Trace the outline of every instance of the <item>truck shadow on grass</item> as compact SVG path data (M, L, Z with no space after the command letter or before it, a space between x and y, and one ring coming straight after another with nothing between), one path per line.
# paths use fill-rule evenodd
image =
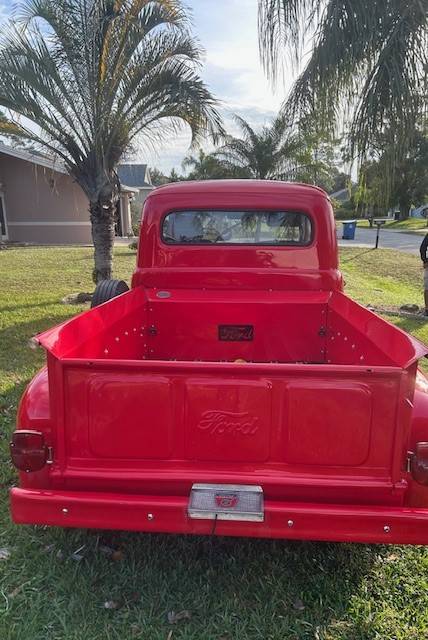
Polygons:
M26 638L25 596L36 590L38 596L32 600L32 620L37 622L38 631L49 628L56 638L122 638L137 637L155 639L178 638L219 639L312 638L346 639L371 637L368 625L366 629L363 611L369 577L376 562L390 553L390 548L377 546L164 535L13 527L17 535L13 571L6 592L30 581L31 590L24 588L13 600L4 620L22 631L19 637ZM102 547L107 543L121 549L117 561L107 557ZM167 621L170 612L183 613L183 620L174 625ZM61 635L61 624L68 634ZM32 637L37 637L36 629L32 629ZM73 559L76 550L80 560Z

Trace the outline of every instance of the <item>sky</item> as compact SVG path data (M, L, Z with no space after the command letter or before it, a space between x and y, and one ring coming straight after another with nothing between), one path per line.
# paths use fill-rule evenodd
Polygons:
M213 93L221 102L221 110L228 132L237 133L232 117L233 113L239 114L256 127L266 123L278 110L288 90L287 86L278 87L274 92L264 73L259 59L257 21L257 0L186 0L193 16L194 33L199 39L205 50L204 62L201 73L203 79ZM188 151L191 136L185 132L159 148L157 153L146 153L150 165L169 171L172 167L179 168L182 159ZM209 150L209 144L204 146Z
M267 122L276 113L286 94L289 87L285 86L273 90L263 71L259 57L257 23L257 0L187 0L187 5L191 12L194 26L193 31L205 49L204 63L201 72L201 76L211 91L221 102L221 110L227 130L232 134L237 132L232 116L235 112L257 127ZM188 133L184 132L159 148L157 153L146 153L150 165L168 171L173 167L179 169L182 158L188 153L190 138ZM209 143L204 146L209 151Z
M257 10L258 0L186 0L186 4L190 11L193 23L193 32L205 49L205 53L201 76L211 91L221 103L221 112L227 129L231 134L238 133L231 114L239 114L257 128L266 123L277 111L289 88L287 81L274 91L264 74L259 58L257 24ZM165 142L156 144L156 150L145 144L143 136L135 146L136 151L130 160L144 162L167 173L173 168L181 171L181 161L189 151L190 135L184 129L183 132L170 137ZM0 0L0 22L7 18L16 2L9 0ZM207 151L211 148L208 141L204 146Z

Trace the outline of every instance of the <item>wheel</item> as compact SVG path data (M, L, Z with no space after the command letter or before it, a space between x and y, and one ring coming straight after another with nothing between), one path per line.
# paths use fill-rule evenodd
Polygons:
M129 290L128 286L125 281L110 279L112 280L103 280L97 285L92 298L91 305L91 309Z

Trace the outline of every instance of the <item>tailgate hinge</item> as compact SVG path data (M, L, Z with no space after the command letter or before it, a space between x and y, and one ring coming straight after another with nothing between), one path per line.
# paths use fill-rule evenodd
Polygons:
M409 473L411 472L412 462L415 455L415 452L413 451L408 451L407 453L406 462L406 466L405 470Z
M46 464L51 465L53 464L53 448L52 446L48 446L47 449L47 455Z

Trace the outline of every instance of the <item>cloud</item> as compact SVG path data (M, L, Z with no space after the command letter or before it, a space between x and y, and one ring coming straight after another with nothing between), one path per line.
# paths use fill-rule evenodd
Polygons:
M10 6L5 2L0 1L0 24L4 22L8 17L10 14Z
M291 78L274 92L262 69L259 57L257 25L257 0L187 0L193 14L194 32L199 38L205 49L205 63L201 72L203 78L213 93L221 102L221 111L228 131L233 134L237 133L237 128L231 114L236 113L247 119L254 127L262 126L277 112L289 89L291 82ZM173 167L178 169L184 156L188 151L191 136L183 134L159 146L154 154L150 152L145 155L147 162L168 172ZM207 140L203 147L209 151L213 145Z
M171 136L165 136L164 142L158 142L154 145L145 143L143 136L135 146L135 151L130 157L130 161L147 162L151 167L155 167L168 174L174 168L181 172L181 164L185 155L196 152L190 149L191 139L190 132L186 129ZM238 126L234 120L234 115L240 115L256 128L260 128L272 119L276 112L252 107L247 107L237 103L230 104L228 109L221 109L225 129L232 135L239 135L240 131ZM201 142L202 148L209 153L214 147L212 140L207 139Z

